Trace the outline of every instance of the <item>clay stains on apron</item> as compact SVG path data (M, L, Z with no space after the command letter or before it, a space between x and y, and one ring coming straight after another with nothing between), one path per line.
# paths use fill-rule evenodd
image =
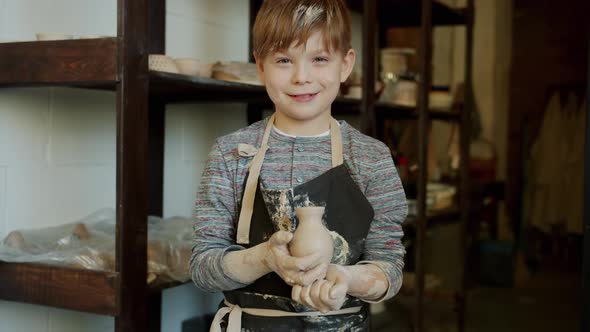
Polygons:
M334 248L333 256L331 262L333 264L346 265L349 263L350 253L350 248L348 242L338 233L334 231L329 232L332 237Z
M297 226L297 219L294 211L296 207L302 207L325 206L324 202L312 202L306 194L302 194L294 195L292 188L275 190L269 190L261 188L261 192L264 199L269 216L276 231L280 230L294 232ZM338 264L348 264L350 259L350 247L345 238L335 231L329 231L333 241L334 250L331 263Z

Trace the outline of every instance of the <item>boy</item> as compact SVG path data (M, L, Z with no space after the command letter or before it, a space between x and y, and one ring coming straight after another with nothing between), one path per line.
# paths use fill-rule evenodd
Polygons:
M362 134L343 121L337 122L331 118L331 105L338 93L340 84L351 74L356 55L351 46L350 16L343 0L266 0L258 13L253 31L254 54L260 78L275 106L275 113L267 119L218 139L213 147L201 180L196 207L195 240L191 262L192 277L197 286L208 291L223 291L225 298L210 330L247 331L315 330L320 331L368 331L368 302L378 302L393 297L401 287L404 249L401 243L402 231L401 224L408 213L404 192L387 148L383 143ZM324 221L333 238L334 253L331 264L320 263L320 256L290 257L288 246L297 224L294 209L301 206L325 206Z

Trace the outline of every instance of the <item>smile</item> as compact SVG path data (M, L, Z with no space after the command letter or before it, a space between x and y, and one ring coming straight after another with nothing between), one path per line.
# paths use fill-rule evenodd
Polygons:
M312 93L308 94L288 94L292 99L298 102L308 102L314 99L318 94L319 93Z

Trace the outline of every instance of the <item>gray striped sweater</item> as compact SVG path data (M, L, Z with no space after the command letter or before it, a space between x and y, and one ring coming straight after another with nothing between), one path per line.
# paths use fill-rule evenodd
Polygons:
M211 292L231 290L247 286L230 278L224 271L222 262L225 252L244 249L235 243L239 206L251 157L239 156L237 146L241 143L259 147L268 118L217 139L211 150L201 180L197 195L193 245L190 269L193 281L199 288ZM403 188L399 179L388 148L381 142L361 133L345 122L341 121L344 161L352 177L373 207L375 214L369 230L360 264L369 263L379 266L385 273L389 281L388 293L380 300L389 299L398 292L402 282L403 259L405 251L401 241L403 234L401 225L407 214L407 205ZM271 189L289 188L311 180L331 168L331 155L330 136L310 137L291 137L282 135L273 130L269 139L269 145L260 174L260 180L264 188Z

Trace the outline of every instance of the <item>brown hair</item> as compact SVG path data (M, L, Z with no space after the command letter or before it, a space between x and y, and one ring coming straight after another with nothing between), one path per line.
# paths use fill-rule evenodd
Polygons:
M253 29L253 53L256 58L261 59L271 53L289 48L293 42L297 42L296 46L304 45L311 34L318 30L322 32L326 49L330 51L340 51L344 56L351 47L351 33L350 14L343 0L265 0L257 15Z

